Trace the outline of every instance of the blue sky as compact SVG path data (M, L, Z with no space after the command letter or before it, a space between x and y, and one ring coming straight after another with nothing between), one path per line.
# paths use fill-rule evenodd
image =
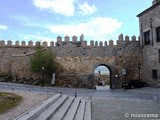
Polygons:
M109 75L109 69L107 67L103 66L99 66L95 69L94 73L98 73L100 70L101 74L106 75L106 74Z
M6 40L17 40L21 41L23 40L27 41L31 40L36 41L40 40L41 41L56 41L56 37L59 35L63 37L67 35L71 37L74 35L77 35L79 40L79 36L83 33L87 41L93 40L98 41L107 41L111 39L116 40L119 34L123 33L125 37L125 35L129 35L130 37L133 35L139 36L139 29L138 18L135 16L152 5L152 0L92 0L0 0L0 39Z

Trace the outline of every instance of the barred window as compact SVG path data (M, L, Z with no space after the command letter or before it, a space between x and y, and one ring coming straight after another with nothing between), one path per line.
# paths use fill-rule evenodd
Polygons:
M160 27L157 27L156 30L157 42L160 42Z
M158 51L158 60L160 64L160 48Z
M148 31L144 33L144 39L145 45L149 45L150 43L150 31Z
M157 79L157 71L158 70L154 69L152 71L152 77L153 79Z

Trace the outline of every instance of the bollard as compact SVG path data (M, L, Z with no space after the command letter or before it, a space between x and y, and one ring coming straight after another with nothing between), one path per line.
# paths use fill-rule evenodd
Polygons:
M154 96L154 102L157 103L158 103L158 96Z
M75 92L75 98L77 98L77 92Z

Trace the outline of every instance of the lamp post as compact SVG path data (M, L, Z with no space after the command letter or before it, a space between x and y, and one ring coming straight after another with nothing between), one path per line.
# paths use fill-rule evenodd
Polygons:
M115 75L116 79L115 84L115 88L117 88L117 86L118 80L117 82L118 78L117 80L118 76L117 74Z
M141 78L140 75L141 64L139 63L137 64L138 66L137 65L139 72L139 82Z
M41 85L43 88L44 84L44 70L45 70L44 66L44 62L42 62L42 69L41 67L42 71L42 85Z

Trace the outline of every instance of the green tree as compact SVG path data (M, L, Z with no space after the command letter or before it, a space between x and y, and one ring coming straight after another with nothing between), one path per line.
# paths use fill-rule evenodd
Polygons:
M56 61L54 53L50 50L46 51L44 53L43 61L44 59L43 63L44 62L45 73L49 75L51 75L57 71L58 67L58 63Z
M38 47L36 50L36 52L35 52L33 57L31 58L30 63L31 71L33 72L40 73L42 68L42 63L44 60L44 53L43 52L45 51L41 51L44 49Z
M44 67L44 71L43 71L45 75L47 78L47 79L51 77L51 75L57 71L58 67L58 65L55 59L55 56L53 51L49 49L43 49L45 48L38 46L40 47L37 47L36 51L30 61L30 65L31 71L39 74L39 78L40 78L42 70L42 67Z

